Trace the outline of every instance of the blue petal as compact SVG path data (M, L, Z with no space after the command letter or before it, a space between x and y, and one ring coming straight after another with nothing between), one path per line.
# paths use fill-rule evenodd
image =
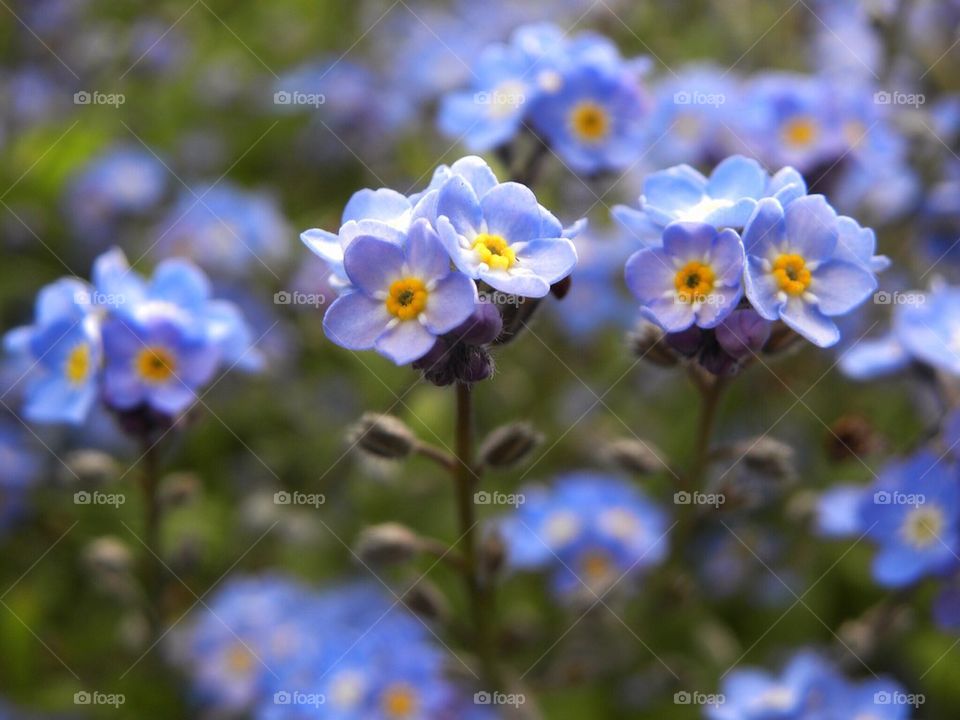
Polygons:
M524 185L512 182L497 185L481 198L481 205L487 225L487 232L501 236L510 244L528 241L540 237L541 218L539 206L533 193Z
M682 261L705 258L709 252L718 231L711 225L706 223L690 222L673 222L664 229L662 238L664 250L671 256Z
M756 311L764 318L768 320L778 320L780 307L783 303L779 296L780 290L773 276L763 268L763 260L753 255L747 257L744 279L745 294Z
M674 281L676 272L672 264L672 258L662 249L645 249L635 253L627 260L625 268L625 280L628 288L641 303L648 304L656 300L663 298L665 294L675 289Z
M660 245L660 238L663 227L653 222L646 212L623 205L615 205L610 212L613 217L631 236L645 246L654 247Z
M743 235L743 241L747 254L767 256L770 247L779 247L786 236L786 228L784 211L779 202L768 197L759 202L751 217L747 221Z
M174 380L154 387L147 388L148 403L154 408L169 415L178 415L188 409L198 401L195 389Z
M550 289L550 284L542 278L532 272L519 268L514 268L509 271L487 270L479 272L479 278L495 289L522 297L538 298L546 296Z
M641 203L642 207L655 221L666 224L675 218L677 212L701 201L705 192L707 181L699 172L686 165L679 166L651 174L644 182Z
M796 298L792 298L780 309L780 317L789 327L815 344L820 347L830 347L839 341L840 333L838 328L832 320L824 315L816 308Z
M542 278L551 285L569 275L577 262L577 254L575 246L571 241L564 238L556 239L539 239L516 247L517 258L520 266L526 268Z
M437 227L440 241L458 269L473 279L479 278L479 259L473 249L465 248L461 242L461 237L447 218L442 216L437 223Z
M446 276L450 271L450 259L439 238L426 219L419 219L411 227L408 238L406 252L406 262L412 274L425 282Z
M668 298L662 298L645 304L646 315L654 320L667 332L679 332L687 329L693 325L696 319L694 308L691 304Z
M355 239L345 251L344 266L347 274L353 284L369 295L386 291L391 283L401 276L404 260L403 251L397 246L383 240L369 236L362 236Z
M460 273L454 272L438 282L429 294L427 304L423 314L424 323L431 333L438 335L451 331L466 321L473 313L478 297L476 286L473 280Z
M363 350L372 348L376 340L385 330L392 317L386 308L384 302L371 299L358 291L340 296L324 314L323 325L327 337L335 343L350 350Z
M146 292L146 287L142 278L131 269L128 261L122 250L118 248L114 248L98 256L94 262L91 276L98 293L111 297L115 300L123 299L113 304L116 306L123 305L131 307L141 301Z
M745 259L744 249L739 236L734 230L725 229L717 235L710 250L710 264L716 274L716 278L719 283L730 286L738 286L743 272Z
M704 328L713 328L721 324L733 311L737 306L742 296L742 288L738 285L735 287L715 288L708 293L707 302L699 304L695 311L697 326Z
M895 335L891 333L885 337L876 339L863 339L844 351L839 361L840 370L847 376L857 380L867 380L893 373L906 368L911 360L911 356L897 339Z
M382 334L375 343L377 351L390 359L397 365L403 365L416 361L428 353L436 343L436 339L418 320L407 320L399 323Z
M377 220L398 227L413 209L407 197L391 189L382 188L377 190L365 189L355 192L344 208L341 225L351 220L361 220L366 219Z
M788 205L784 212L788 241L791 249L799 253L808 261L820 261L829 258L835 250L838 236L837 225L837 215L822 195L811 195L799 199Z
M437 203L437 217L447 217L455 230L460 234L470 238L478 231L483 217L479 199L471 187L464 178L455 175L448 179L439 192Z
M38 325L44 325L62 319L69 318L77 320L89 310L92 298L91 287L87 284L75 278L62 278L43 287L37 297L35 311L35 320Z
M878 288L876 278L867 270L860 265L839 261L830 261L817 268L812 275L809 291L817 297L819 308L824 315L833 316L844 314L863 302Z
M158 264L150 283L149 292L150 298L166 301L187 309L198 310L206 303L211 294L210 282L205 274L191 262L181 258L172 258Z
M450 168L451 173L463 177L472 188L479 199L499 183L489 166L482 158L475 156L467 156L453 163Z
M734 199L749 198L758 198L763 195L767 182L767 174L757 161L743 156L736 155L729 157L716 166L708 181L706 191L709 196L716 198Z
M767 189L767 194L779 201L784 208L793 201L808 194L805 180L799 172L790 166L783 168L773 176Z
M310 229L300 234L301 241L316 255L328 263L335 264L342 264L343 258L343 249L340 243L340 239L338 235L321 229Z

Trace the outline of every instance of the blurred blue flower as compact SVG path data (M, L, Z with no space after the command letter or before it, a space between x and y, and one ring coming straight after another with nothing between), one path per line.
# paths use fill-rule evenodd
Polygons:
M873 575L882 585L896 587L908 585L928 575L937 575L960 566L957 556L960 545L960 487L957 468L952 460L940 457L932 451L922 450L909 457L886 467L861 504L861 527L880 549L873 562Z
M168 172L161 161L147 150L122 145L108 149L94 157L69 181L66 198L66 203L70 221L81 235L92 235L99 238L108 235L114 230L116 221L125 216L144 214L160 203L167 186Z
M747 254L745 281L746 295L759 314L769 320L781 320L815 344L824 347L836 344L841 334L831 317L845 314L864 301L878 286L872 271L859 263L845 261L837 251L839 234L837 215L821 195L811 195L793 201L784 209L777 200L770 198L761 200L745 228L743 239Z
M506 541L509 566L519 570L545 569L551 572L553 587L561 594L573 593L581 588L598 591L618 583L624 575L635 576L645 569L659 564L667 555L668 516L660 507L650 501L638 488L615 477L598 473L582 471L559 476L549 487L538 486L524 488L521 493L524 501L514 512L497 521L496 526Z
M4 470L0 475L0 535L4 534L16 520L22 516L28 505L29 493L39 480L42 466L31 438L25 430L13 419L2 419L0 423L0 466Z
M213 185L198 185L184 191L161 223L158 242L150 249L156 258L177 256L191 259L213 276L236 277L263 270L273 272L276 265L286 259L290 249L288 225L276 201L270 195L248 190L226 182Z
M450 269L449 257L426 219L420 218L412 225L402 248L390 239L366 233L352 241L344 253L344 268L354 290L340 296L324 315L325 334L335 343L351 350L375 349L400 366L425 356L434 345L437 337L454 329L470 317L478 300L476 285L466 276Z
M565 74L556 91L540 94L532 103L529 111L532 126L563 162L576 172L586 174L625 169L634 163L643 150L644 119L648 111L648 102L634 73L627 66L616 71L594 65L585 65Z
M644 314L668 332L680 332L695 324L700 327L711 328L721 323L736 307L742 295L741 279L744 263L744 249L738 234L729 228L718 232L713 225L697 222L673 222L665 228L662 248L646 248L632 255L626 263L625 276L627 285L640 302Z
M435 193L436 223L440 238L458 269L473 279L482 280L497 290L523 297L544 297L549 291L550 285L569 275L577 260L576 249L566 235L579 231L580 225L566 234L557 219L539 204L532 191L517 182L499 183L488 169L476 167L470 175L452 174ZM430 192L420 203L429 206L434 194Z

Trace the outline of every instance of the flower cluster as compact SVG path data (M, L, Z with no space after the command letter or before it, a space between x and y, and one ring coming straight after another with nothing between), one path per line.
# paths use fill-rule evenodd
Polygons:
M449 357L451 345L467 343L473 347L494 341L502 331L502 317L485 306L514 306L546 297L552 286L569 275L578 258L570 238L580 231L582 222L566 230L524 184L499 181L484 160L471 156L437 169L428 187L409 197L390 189L358 191L346 205L338 234L314 228L301 234L306 245L329 265L332 280L341 294L324 315L324 329L329 339L350 350L374 349L400 366L421 360L436 350ZM464 381L481 380L489 374L489 367L463 368L453 374ZM428 359L432 367L440 360Z
M571 37L552 24L523 25L514 32L509 43L490 45L481 52L473 69L474 83L469 90L450 93L442 100L439 123L444 133L463 140L470 149L481 151L500 147L514 140L522 128L532 132L576 172L591 174L606 170L626 168L634 162L643 148L644 121L649 105L639 82L647 63L643 60L625 60L611 41L593 33L584 33Z
M668 553L668 519L665 511L645 497L638 488L613 476L583 471L560 476L548 487L530 487L523 490L524 503L513 513L500 519L496 526L506 541L508 566L518 570L544 569L550 571L554 589L561 594L607 590L628 575L633 576L660 563Z
M320 593L280 575L233 578L174 640L173 654L190 676L196 700L206 710L222 713L244 712L259 720L294 720L321 717L334 720L462 717L471 702L446 674L446 655L435 643L427 628L398 603L391 603L379 589L367 584L342 586Z
M913 707L923 702L922 696L910 695L895 681L881 676L858 681L847 678L838 668L815 652L802 650L793 656L779 676L757 669L736 669L725 678L721 691L703 711L708 720L758 720L776 718L780 720L842 720L852 718L869 718L873 720L908 720Z
M176 258L160 263L149 280L133 271L121 250L115 248L95 259L92 284L73 277L63 278L43 288L37 298L33 325L12 329L5 337L5 346L27 369L24 415L33 422L82 424L99 398L111 410L122 415L145 413L170 422L198 401L198 391L210 382L221 365L255 371L260 365L260 357L252 347L252 336L242 315L234 304L212 298L208 278L190 262Z
M718 344L734 358L760 351L770 330L766 323L779 321L820 347L835 345L841 333L833 319L863 303L877 288L875 273L887 265L885 258L875 256L875 234L846 216L838 216L822 195L808 195L801 174L788 166L770 177L756 161L735 155L720 163L708 178L686 164L651 174L644 183L639 210L623 206L614 208L614 216L646 246L628 259L625 273L627 285L640 302L643 315L673 335L687 332L682 341L695 355Z

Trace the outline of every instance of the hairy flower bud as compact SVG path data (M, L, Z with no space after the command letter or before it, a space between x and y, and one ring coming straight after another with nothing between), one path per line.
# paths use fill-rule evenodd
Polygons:
M116 461L108 454L99 450L85 449L72 452L66 456L65 463L61 477L66 482L78 482L85 487L98 487L106 484L117 478L119 474L119 467Z
M663 470L667 467L662 459L664 455L652 444L636 439L622 438L607 443L601 450L600 454L603 461L608 464L633 474L643 475L652 474Z
M669 333L665 336L665 340L669 347L686 357L693 357L702 349L704 332L695 325L681 332Z
M752 357L763 349L770 337L772 324L763 318L752 309L737 309L726 320L717 327L715 332L717 341L724 351L734 358L739 359Z
M668 367L676 365L678 361L677 355L665 341L665 333L660 327L646 320L641 320L628 336L628 344L631 351L635 356L653 364L664 367Z
M488 534L484 539L480 548L480 560L481 570L484 577L489 578L494 577L502 568L505 562L507 553L506 545L503 538L499 532L493 531Z
M384 566L404 563L413 558L420 548L421 543L415 532L406 526L398 523L385 523L367 527L361 531L356 542L356 553L363 562L373 565Z
M402 598L405 605L414 613L431 621L442 620L449 617L450 613L449 605L444 595L437 586L422 577Z
M543 440L543 436L531 424L524 422L514 422L494 429L482 443L478 454L481 464L493 468L507 468L517 465L527 457Z
M758 438L743 441L732 449L732 454L736 457L742 457L742 461L746 467L752 471L764 476L777 479L784 479L794 476L794 451L792 447L782 441L766 436L762 436Z
M397 418L388 414L365 413L355 425L349 435L349 440L362 450L374 456L385 459L402 459L408 457L414 449L416 442L416 437L406 424Z

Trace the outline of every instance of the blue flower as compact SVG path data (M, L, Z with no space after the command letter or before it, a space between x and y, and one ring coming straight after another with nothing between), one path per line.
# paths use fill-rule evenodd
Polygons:
M286 258L289 251L289 228L275 200L268 195L244 189L228 183L199 185L183 192L161 225L159 239L152 251L159 259L177 256L191 259L213 275L241 276L253 271L264 270L271 272L274 265Z
M663 248L647 248L636 253L627 261L625 273L627 285L641 303L644 313L668 332L679 332L695 325L711 329L721 323L736 307L742 295L741 278L744 262L744 250L738 234L729 228L718 232L711 224L692 222L674 222L663 231Z
M552 571L554 588L563 595L583 588L600 590L618 582L624 574L634 575L661 562L667 555L668 518L665 512L635 487L612 476L583 471L560 476L550 487L530 487L523 490L524 501L514 513L498 521L497 526L506 540L509 564L516 569L545 569Z
M475 284L467 277L450 269L449 258L427 221L421 217L412 226L402 248L389 238L366 233L352 240L344 255L344 270L354 290L339 297L324 315L324 328L328 337L337 344L352 350L375 349L399 365L415 361L429 352L439 336L456 328L472 314L478 298Z
M625 68L612 72L609 68L585 65L564 76L557 92L541 94L531 105L530 115L533 128L569 167L576 172L591 174L609 170L622 170L633 164L641 153L647 103L632 72Z
M88 302L90 287L78 279L64 278L43 288L37 297L34 325L13 329L4 338L6 350L28 365L23 413L29 421L41 423L66 422L76 424L83 421L97 397L102 353L99 326Z
M861 524L880 549L873 562L873 573L878 582L889 587L907 586L927 575L940 574L960 566L957 556L960 545L960 490L957 467L950 461L928 450L923 450L902 461L894 463L884 469L861 506Z
M104 321L102 333L105 358L104 377L104 400L109 407L123 411L132 410L144 404L163 414L177 416L198 400L197 391L211 380L221 358L219 351L200 326L168 315L145 313L141 316L113 314Z
M576 264L577 256L573 243L565 236L579 231L580 225L565 233L555 217L539 205L533 193L525 186L515 182L498 183L492 173L476 159L470 175L452 174L439 189L427 194L419 204L429 213L431 204L435 202L436 225L440 238L457 268L471 278L482 280L495 289L523 297L543 297L549 292L550 286L567 276Z
M761 200L746 226L743 237L747 255L745 282L746 295L759 314L769 320L780 320L821 348L833 345L840 339L840 332L831 317L845 314L864 301L878 287L874 274L860 263L847 261L837 249L839 235L837 215L821 195L811 195L793 201L784 208L777 200L770 198Z
M11 421L3 420L0 424L0 465L5 469L0 476L0 536L10 528L11 524L20 518L28 506L29 494L40 478L42 467L31 438L23 428Z

